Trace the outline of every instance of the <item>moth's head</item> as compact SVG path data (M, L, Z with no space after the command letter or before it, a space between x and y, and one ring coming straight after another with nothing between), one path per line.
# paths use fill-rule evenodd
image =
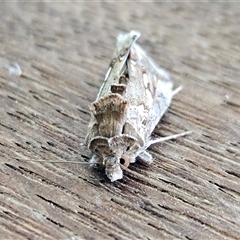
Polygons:
M128 135L124 134L110 138L107 138L99 136L92 139L88 147L92 152L98 156L103 159L113 156L117 158L118 163L123 165L127 167L131 162L135 162L135 159L138 154L138 151L140 147L137 139ZM103 165L105 165L105 163L103 160Z
M130 136L125 134L121 134L121 135L110 138L101 137L99 136L94 138L90 143L88 147L95 154L102 160L102 163L105 168L106 174L111 181L114 181L122 178L122 174L121 165L123 165L127 168L130 163L134 162L137 155L140 147L136 138Z
M128 167L130 163L135 161L136 155L131 153L130 150L132 150L131 147L125 144L121 145L121 146L116 148L116 146L114 146L114 148L110 150L111 154L110 156L107 155L103 156L103 160L102 163L105 168L105 172L107 176L111 181L112 182L122 178L123 176L121 165L123 165L126 167Z

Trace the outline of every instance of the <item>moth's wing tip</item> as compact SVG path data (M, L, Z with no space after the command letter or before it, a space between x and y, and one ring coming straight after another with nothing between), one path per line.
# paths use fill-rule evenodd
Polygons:
M139 31L135 30L131 30L129 34L130 35L132 39L136 39L140 37L141 33Z
M134 42L139 38L141 34L140 32L135 30L131 30L130 32L126 33L119 34L119 37L118 35L117 40L118 44L123 44L127 41L129 41L130 46L133 42Z

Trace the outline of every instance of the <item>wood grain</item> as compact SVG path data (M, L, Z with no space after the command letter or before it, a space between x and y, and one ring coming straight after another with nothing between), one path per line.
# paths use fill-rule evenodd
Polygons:
M151 239L240 239L240 58L239 3L135 3L131 2L107 3L94 2L84 3L53 3L47 2L29 3L19 2L13 3L2 2L0 9L0 161L0 233L1 239ZM137 163L124 170L124 178L120 181L110 183L102 171L92 168L87 164L70 163L70 161L87 162L92 154L82 144L86 135L88 122L90 118L88 106L95 98L109 64L115 44L115 37L121 32L125 32L133 29L139 30L142 34L138 42L156 62L169 72L176 86L182 85L184 89L175 97L170 108L154 131L154 135L165 136L189 130L194 130L192 135L176 140L153 146L149 150L156 160L149 166ZM9 75L8 68L14 62L18 63L22 70L22 76ZM45 162L22 161L21 159L36 160L45 160ZM51 161L66 161L66 163L55 163Z

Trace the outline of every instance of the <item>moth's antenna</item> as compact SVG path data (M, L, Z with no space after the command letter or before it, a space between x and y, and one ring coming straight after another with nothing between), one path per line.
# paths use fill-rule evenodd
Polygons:
M12 158L16 159L20 161L29 162L40 162L55 163L69 163L84 164L92 164L89 162L73 161L55 161L39 160L35 160L20 158L14 157Z
M175 89L172 93L172 96L176 95L176 94L182 90L183 88L184 87L180 86L179 87Z
M181 134L176 134L165 137L158 138L156 139L150 140L147 146L147 149L150 145L162 142L169 140L175 139L181 137L186 136L184 135L188 135L192 133L192 131L186 131L188 132L179 133Z

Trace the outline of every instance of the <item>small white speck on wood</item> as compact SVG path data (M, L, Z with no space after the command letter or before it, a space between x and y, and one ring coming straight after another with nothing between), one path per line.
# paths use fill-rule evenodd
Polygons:
M22 75L22 71L21 68L18 63L10 63L8 67L8 71L10 76L12 75L16 76L20 76Z

